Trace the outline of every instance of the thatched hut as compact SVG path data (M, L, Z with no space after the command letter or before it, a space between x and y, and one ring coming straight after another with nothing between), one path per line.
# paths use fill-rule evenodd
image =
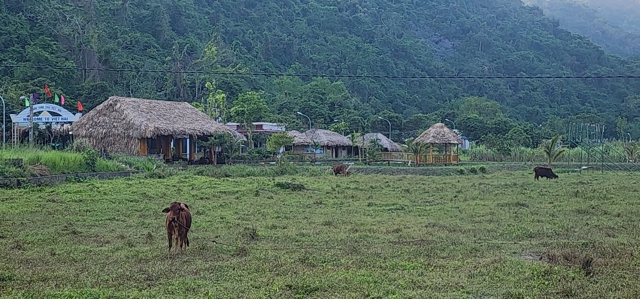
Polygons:
M442 123L436 123L414 140L414 142L426 144L430 145L428 157L430 164L448 164L459 163L459 154L457 145L462 144L463 142L460 136L448 128ZM434 147L443 147L443 150L441 154L434 154Z
M384 135L380 133L368 133L357 138L354 145L360 148L366 148L370 145L372 141L379 143L381 147L383 152L402 152L402 148L396 143L391 140Z
M177 102L131 98L113 96L89 112L73 124L73 134L75 138L88 139L94 148L112 153L120 153L132 155L161 155L167 160L171 160L173 156L182 157L185 152L189 161L194 160L195 138L205 138L221 132L227 132L235 136L237 135L234 131L224 125L217 123L207 115L185 102ZM172 152L172 144L175 149L175 153ZM213 151L209 151L211 156Z
M295 131L291 131L287 134L295 138L293 145L293 154L314 154L318 157L331 158L341 158L347 156L347 149L351 147L352 145L351 141L346 137L340 134L327 130L317 129L313 129L302 133ZM314 143L317 143L318 149L314 149Z
M294 141L293 144L296 145L305 146L310 145L313 143L305 134L295 130L293 130L287 132L288 136L294 137Z

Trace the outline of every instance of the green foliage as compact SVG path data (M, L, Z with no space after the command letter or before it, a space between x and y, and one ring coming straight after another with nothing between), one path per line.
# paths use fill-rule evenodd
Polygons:
M233 107L230 111L233 120L237 122L245 124L249 127L252 122L262 121L269 117L270 110L260 93L250 91L240 95L233 103Z
M233 159L239 152L244 140L239 137L228 132L220 132L209 137L207 141L204 142L200 141L196 141L202 146L211 148L214 147L220 147L224 153L227 160L230 164Z
M461 167L457 170L457 172L458 174L463 175L467 172L466 171L465 168Z
M485 174L487 173L487 169L486 166L482 165L478 167L478 169L480 172L481 173Z
M82 139L78 138L80 139L76 139L64 150L77 153L82 153L88 150L93 149L93 147L89 141L88 139Z
M640 132L638 101L640 86L624 79L529 79L512 77L607 76L638 73L640 65L635 58L625 60L607 55L585 38L560 29L558 22L544 17L540 10L524 6L520 1L495 0L487 1L464 0L454 5L444 0L411 1L407 0L389 1L376 0L355 4L348 1L244 1L140 1L117 2L109 1L4 1L0 11L1 52L0 84L11 114L23 107L18 98L22 95L41 91L45 83L67 98L66 108L74 110L75 102L80 100L88 111L112 95L190 102L219 121L269 119L299 130L308 126L306 119L296 116L297 111L306 113L317 128L329 128L337 118L347 125L336 129L345 132L387 132L389 126L376 115L388 118L392 124L394 140L403 140L446 118L453 119L462 133L477 142L487 135L504 136L518 125L543 126L538 132L523 130L532 139L530 147L538 147L540 139L562 134L574 114L593 115L608 128L604 137L616 137L616 117L628 119L628 132ZM469 76L466 80L426 79L436 75ZM514 144L529 146L520 132L513 132ZM473 79L474 76L508 77L504 79ZM417 77L410 80L397 78L405 76ZM288 74L278 78L269 74Z
M556 160L563 155L566 151L567 150L565 146L559 146L558 144L561 139L561 135L557 135L550 140L543 144L543 150L548 160L548 167L551 167L552 162Z
M89 149L85 151L84 150L83 155L84 161L92 172L95 172L97 168L98 159L99 159L99 152L93 149Z
M0 178L22 178L29 177L32 175L31 174L27 169L23 167L19 167L10 162L6 161L1 157L0 158Z
M280 133L275 133L271 135L268 137L266 146L268 151L276 153L284 146L293 144L294 140L294 137L290 136L285 132L278 132Z
M247 153L242 154L238 156L239 159L247 161L258 161L262 160L271 159L273 156L273 152L266 150L268 149L262 148L249 148L248 150L247 148Z
M420 163L426 161L420 161L420 157L426 153L430 146L430 145L418 142L415 142L415 139L410 139L406 141L407 146L407 150L413 154L414 154L415 160L415 166L419 166Z
M62 151L19 148L2 151L0 158L16 159L17 158L23 159L25 167L31 165L42 165L47 167L52 175L98 171L120 171L128 169L119 162L100 158L97 151L90 149L81 153L66 151ZM14 177L18 176L23 177L30 176L29 170L19 170L13 169L12 171Z
M477 168L474 166L473 166L469 168L469 172L472 174L477 174L478 172L478 168Z

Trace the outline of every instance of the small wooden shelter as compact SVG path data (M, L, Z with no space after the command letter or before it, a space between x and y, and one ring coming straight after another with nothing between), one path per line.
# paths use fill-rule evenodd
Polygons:
M354 145L360 148L366 148L372 143L370 142L376 140L381 145L383 152L402 152L402 148L396 143L391 140L384 135L380 133L368 133L357 138Z
M182 157L185 152L189 161L194 161L195 142L198 137L204 139L217 133L224 132L237 136L238 134L226 126L217 122L188 103L112 96L107 100L82 117L73 124L72 130L75 138L87 139L95 149L104 150L110 153L117 153L146 156L155 154L163 156L165 160L172 160L174 156ZM210 156L214 155L213 151L209 150ZM176 151L172 153L172 144ZM215 160L211 156L210 161Z
M328 130L318 129L313 129L302 133L295 131L289 131L288 135L294 137L293 150L294 154L315 154L320 157L329 158L341 158L347 156L347 149L351 147L352 145L351 141L346 137L340 134ZM319 147L317 152L312 148L314 143L318 143Z
M441 123L436 123L424 132L413 141L416 142L430 145L430 150L428 156L428 160L430 164L455 164L460 162L459 157L459 149L458 145L463 143L461 137ZM434 146L444 146L442 154L434 154L433 150Z

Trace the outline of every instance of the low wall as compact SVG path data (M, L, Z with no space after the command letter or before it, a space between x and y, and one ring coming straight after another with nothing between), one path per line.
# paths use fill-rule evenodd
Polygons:
M52 185L64 182L68 180L80 180L92 178L99 179L108 179L124 177L128 177L139 172L140 171L122 171L118 172L105 172L87 173L65 174L46 176L26 178L10 178L0 179L0 188L14 188L29 185L39 186L44 185Z

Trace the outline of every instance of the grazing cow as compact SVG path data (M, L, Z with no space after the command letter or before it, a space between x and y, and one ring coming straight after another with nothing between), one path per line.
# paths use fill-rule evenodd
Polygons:
M333 165L333 171L334 175L343 174L341 175L346 176L350 175L350 173L349 168L351 167L344 164Z
M172 245L172 241L175 237L175 242L176 250L180 249L184 250L189 246L188 233L190 229L192 218L188 205L180 202L172 202L169 207L165 208L162 212L167 214L166 221L166 225L168 240L168 248L170 252Z
M548 179L555 179L559 177L553 172L551 168L545 167L536 167L533 169L534 173L534 179L538 181L539 177L544 177Z

